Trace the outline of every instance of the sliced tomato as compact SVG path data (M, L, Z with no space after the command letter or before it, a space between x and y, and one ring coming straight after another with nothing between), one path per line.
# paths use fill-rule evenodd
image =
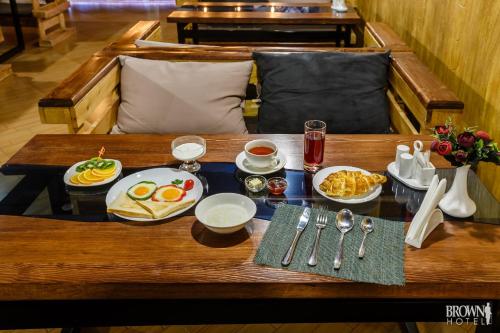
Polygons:
M194 180L190 179L189 179L184 182L184 184L183 188L186 192L187 191L191 190L194 186Z
M186 195L186 191L174 185L166 185L164 186L158 187L158 188L153 195L151 199L154 201L165 202L174 202L182 200L182 198Z

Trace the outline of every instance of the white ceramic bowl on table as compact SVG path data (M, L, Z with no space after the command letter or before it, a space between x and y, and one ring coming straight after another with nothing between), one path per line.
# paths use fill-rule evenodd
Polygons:
M241 229L255 216L257 208L255 203L249 198L241 194L229 193L220 193L208 197L202 200L197 206L195 210L195 215L200 222L211 231L221 234L227 234L235 232Z

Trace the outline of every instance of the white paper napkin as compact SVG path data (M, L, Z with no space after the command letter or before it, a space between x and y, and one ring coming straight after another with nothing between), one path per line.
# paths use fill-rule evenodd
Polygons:
M407 233L405 240L406 243L417 248L421 248L423 242L427 237L444 219L443 214L440 209L436 209L439 202L444 195L446 188L446 179L438 180L438 176L434 175L420 208L413 218Z

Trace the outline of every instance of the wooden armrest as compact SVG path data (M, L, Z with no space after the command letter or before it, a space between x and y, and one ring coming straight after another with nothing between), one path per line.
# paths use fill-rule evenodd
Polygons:
M407 45L387 24L380 22L367 22L365 26L365 46L372 47L376 46L391 49L391 52L410 52L411 50Z
M393 127L401 133L424 133L436 124L442 122L447 118L463 110L464 104L426 65L422 63L406 44L387 24L380 22L368 22L365 27L365 47L383 47L391 50L391 67L389 73L389 78L391 89L388 93L388 98L390 106L390 113Z
M39 107L71 107L76 105L84 95L88 93L100 80L105 75L117 64L117 58L114 56L93 56L83 64L67 78L63 81L50 93L39 101Z
M135 47L135 42L137 39L144 40L150 40L153 35L160 32L160 21L139 21L116 41L109 46L112 48Z
M410 52L397 52L392 54L391 68L389 72L389 80L391 87L391 95L389 99L393 111L391 115L397 116L401 119L392 123L401 125L397 130L401 133L426 133L436 125L442 123L449 117L454 117L463 110L464 105L453 92L444 85L435 74L430 71L417 57L416 55Z
M427 66L422 63L414 53L394 53L392 56L392 63L394 67L401 76L408 84L426 109L456 109L460 110L464 108L464 103L458 99L454 92L449 89Z
M55 16L67 10L71 6L67 0L56 0L56 1L49 3L45 5L39 5L36 8L34 4L33 8L34 8L32 12L34 17L38 18L47 19ZM34 0L37 2L38 4L38 0Z
M116 111L118 106L119 94L120 66L116 57L105 57L93 56L68 78L61 83L58 87L47 96L39 101L39 113L42 123L59 123L67 124L70 133L88 132L92 129L100 129L107 127L100 124L106 119L110 122L116 117Z

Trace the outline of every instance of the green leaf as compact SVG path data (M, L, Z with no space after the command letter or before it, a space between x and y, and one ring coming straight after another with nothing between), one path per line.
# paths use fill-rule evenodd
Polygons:
M476 139L475 145L476 149L482 149L484 145L484 141L481 139L477 140Z
M171 182L171 184L176 185L180 185L184 182L183 181L179 179L175 179L175 180Z

